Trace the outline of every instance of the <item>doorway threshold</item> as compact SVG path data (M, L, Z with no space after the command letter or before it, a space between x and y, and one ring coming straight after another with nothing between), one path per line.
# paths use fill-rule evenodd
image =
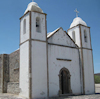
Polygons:
M68 93L66 94L60 94L59 96L61 97L72 96L74 95L72 93Z

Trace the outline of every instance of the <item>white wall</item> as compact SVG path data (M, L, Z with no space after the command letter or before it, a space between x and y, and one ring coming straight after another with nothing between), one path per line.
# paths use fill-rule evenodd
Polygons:
M28 98L29 96L29 41L27 41L27 42L21 45L20 48L20 70L19 68L20 72L19 78L20 78L19 82L20 86L19 85L20 89L20 95Z
M31 55L32 59L32 98L42 98L47 97L47 61L46 46L46 42L34 41L32 41L32 57Z
M95 93L100 93L100 84L95 84Z
M82 47L86 48L90 48L91 49L90 35L89 31L90 29L90 28L83 26L81 26L81 30L82 42ZM75 35L76 41L75 43L80 47L81 47L80 38L80 33L79 26L77 26L73 28L69 30L68 29L68 33L71 37L72 39L72 32L75 31ZM86 30L87 34L87 41L88 39L87 43L84 41L84 30Z
M31 22L31 27L32 39L35 39L44 40L45 42L46 38L46 28L45 19L45 15L43 14L38 13L34 12L32 12L31 16L32 24ZM36 17L39 17L40 19L41 27L40 25L41 31L42 32L36 32Z
M50 97L57 96L58 96L58 93L60 89L59 88L59 76L58 76L61 69L64 67L68 69L70 73L71 77L71 85L72 93L75 94L81 94L81 86L80 73L79 58L78 49L65 47L58 46L52 45L48 45L48 57L49 63L48 61L49 66L48 64L49 68L49 93ZM70 59L73 61L61 61L56 59L58 58L66 59Z
M80 48L80 35L79 26L77 26L73 28L69 30L68 29L68 33L73 40L72 36L72 32L75 31L75 36L76 42L75 42Z
M58 76L61 69L64 67L68 69L71 75L71 85L72 93L75 94L81 94L81 68L79 62L79 56L78 49L76 48L74 43L65 32L61 29L60 30L56 32L53 36L48 39L48 43L51 43L49 44L48 45L48 58L49 74L49 96L51 97L58 96L58 93L60 89L59 86L59 76ZM66 59L70 59L73 61L63 61L57 60L57 58ZM54 45L51 44L56 44L61 45L70 46L68 47L66 47ZM68 48L70 47L74 47L72 48Z
M93 62L92 57L93 59L92 55L92 51L90 50L83 49L83 55L84 61L83 59L84 63L84 74L85 80L84 78L85 82L85 94L94 94L95 93L94 84L94 74L93 70L94 66L93 68Z
M85 94L93 94L94 92L94 74L93 67L94 69L93 62L92 51L88 49L93 49L91 47L91 45L90 28L83 26L81 26L81 33L82 43L82 47L80 43L79 44L80 40L80 35L79 26L73 28L69 30L68 29L68 33L72 38L72 31L75 31L76 32L75 36L76 34L76 44L80 47L87 48L87 49L83 49L83 59L84 71L84 75L85 79L84 77L85 85ZM84 30L86 30L87 36L87 42L85 42L84 37ZM82 55L81 52L80 55Z
M35 13L37 12L31 12L31 24L30 21L30 12L28 13L21 18L20 23L20 45L21 43L20 48L20 88L21 90L20 95L21 95L28 98L29 96L29 79L30 75L29 74L29 41L26 40L32 39L31 40L31 44L32 42L31 49L31 56L32 54L31 58L32 66L31 64L32 68L32 98L38 98L38 97L42 98L47 97L47 57L46 42L43 42L33 41L33 39L39 40L46 41L46 25L45 14ZM39 17L40 19L40 24L41 32L36 32L36 17ZM24 19L26 19L26 33L23 32ZM30 24L31 26L31 38L29 38L30 36ZM21 44L22 43L24 44Z
M90 37L89 29L91 29L83 26L81 26L81 30L82 40L82 46L85 48L90 48L91 50L91 43L90 40L91 42ZM84 41L84 30L86 30L87 36L87 42Z
M58 44L68 46L76 47L75 43L71 40L67 34L61 29L60 30L56 32L53 36L48 39L48 43Z
M22 43L28 39L29 39L29 30L30 32L29 27L29 13L27 13L20 21L20 43ZM26 33L24 35L23 30L23 23L25 18L26 20Z

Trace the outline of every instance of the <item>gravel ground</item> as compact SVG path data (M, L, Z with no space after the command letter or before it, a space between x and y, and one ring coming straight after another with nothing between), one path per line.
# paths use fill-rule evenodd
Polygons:
M52 99L100 99L100 84L95 84L95 91L97 94L90 95L86 95L74 96L61 97L57 98L49 98ZM0 94L0 99L25 99L27 98L20 97L16 95L8 94Z
M100 94L95 94L93 95L88 95L74 96L69 96L65 98L66 97L53 98L49 98L52 99L100 99ZM9 94L0 94L0 99L26 99L18 96L17 96Z
M0 94L0 99L25 99L25 98L17 96L18 95L8 94Z

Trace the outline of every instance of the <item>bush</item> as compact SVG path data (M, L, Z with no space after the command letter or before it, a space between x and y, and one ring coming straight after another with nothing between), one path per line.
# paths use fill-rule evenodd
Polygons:
M94 75L95 82L96 84L100 83L100 76L98 75Z

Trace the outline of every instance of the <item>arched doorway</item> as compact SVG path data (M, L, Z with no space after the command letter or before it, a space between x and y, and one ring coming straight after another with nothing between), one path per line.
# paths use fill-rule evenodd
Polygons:
M60 86L60 94L68 94L73 92L71 92L70 79L70 73L68 69L64 68L63 67L60 71L59 75L59 79L60 83L59 82Z

